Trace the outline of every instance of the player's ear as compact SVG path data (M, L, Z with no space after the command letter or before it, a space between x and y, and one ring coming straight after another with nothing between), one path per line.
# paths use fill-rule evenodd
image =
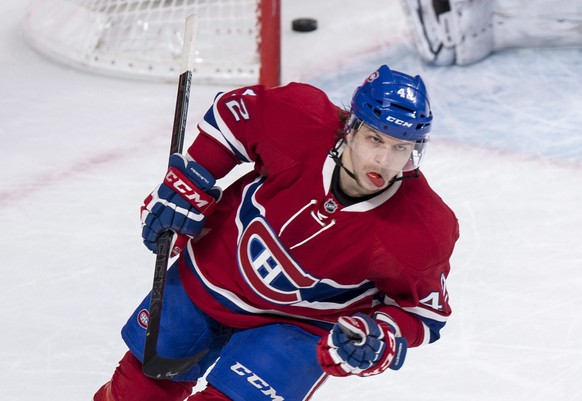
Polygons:
M352 126L352 128L347 129L344 134L344 138L347 143L351 142L352 141L355 134L355 130Z

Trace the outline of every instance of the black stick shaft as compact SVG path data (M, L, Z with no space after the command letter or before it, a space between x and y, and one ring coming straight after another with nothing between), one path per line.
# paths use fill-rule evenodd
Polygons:
M163 299L166 277L170 256L170 248L173 235L171 231L166 231L159 238L157 244L157 250L152 289L150 297L150 304L148 325L144 350L143 371L145 375L154 378L170 378L187 370L201 359L205 352L191 357L179 359L164 358L158 355L157 348L162 313ZM194 42L197 26L197 17L193 15L187 18L184 39L182 70L179 78L172 134L169 153L182 153L185 134L192 77Z

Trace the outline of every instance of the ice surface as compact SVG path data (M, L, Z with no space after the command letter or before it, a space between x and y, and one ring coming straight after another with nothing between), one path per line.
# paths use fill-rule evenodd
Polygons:
M582 112L582 54L581 50L506 51L470 67L435 68L421 64L413 49L397 2L384 0L337 0L333 2L284 1L284 81L301 80L323 87L338 104L347 105L353 89L381 63L425 77L436 117L431 146L423 168L431 183L458 215L463 233L452 260L454 266L448 283L454 313L439 343L410 351L404 369L371 378L331 379L312 400L536 401L582 399L582 277ZM141 245L138 211L142 199L158 183L165 169L176 89L174 85L126 81L87 74L48 62L27 46L20 30L27 2L6 0L0 2L0 265L3 289L0 293L0 399L24 401L55 400L67 401L90 400L95 390L107 380L125 348L118 332L129 314L151 287L154 257ZM217 91L227 87L195 86L191 102L191 130ZM320 29L310 34L292 33L289 26L292 17L318 17Z

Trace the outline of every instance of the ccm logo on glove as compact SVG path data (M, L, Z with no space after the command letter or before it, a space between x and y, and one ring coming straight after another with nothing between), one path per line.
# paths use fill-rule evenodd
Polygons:
M221 189L214 186L216 180L205 168L194 161L190 161L180 154L174 154L170 156L168 170L163 181L145 200L141 208L142 236L145 246L156 254L157 251L157 242L161 234L168 229L177 234L175 243L172 248L172 256L178 255L190 239L199 236L205 224L206 218L213 212L221 196Z
M216 199L200 189L196 186L188 185L189 180L182 172L172 166L168 171L164 179L164 183L190 202L197 210L203 214L208 215L213 211L216 206ZM201 177L198 173L197 177Z

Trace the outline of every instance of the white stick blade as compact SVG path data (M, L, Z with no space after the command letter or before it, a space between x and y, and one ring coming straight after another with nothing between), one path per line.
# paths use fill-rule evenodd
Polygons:
M195 53L196 43L196 38L198 30L198 22L199 20L197 14L190 14L186 19L184 35L184 40L182 54L182 61L180 74L181 74L187 71L192 71L194 66Z

